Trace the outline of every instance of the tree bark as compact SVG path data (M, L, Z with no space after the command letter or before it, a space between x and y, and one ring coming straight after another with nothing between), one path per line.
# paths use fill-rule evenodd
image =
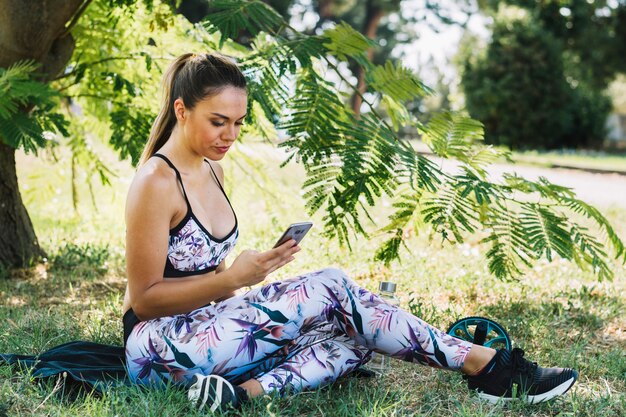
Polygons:
M377 29L381 20L385 13L384 9L378 5L375 5L372 0L368 0L366 12L362 33L369 39L375 39ZM357 78L357 89L360 94L355 93L352 97L352 108L357 117L360 115L360 109L362 102L361 96L366 92L367 86L365 80L365 74L364 70L360 65L356 65L355 75ZM371 48L367 51L370 62L375 54L372 48Z
M2 143L0 143L0 249L0 263L6 267L22 267L27 266L32 262L45 255L39 246L32 224L19 192L15 160L15 149Z
M74 40L67 30L68 22L73 22L77 16L91 0L0 0L0 67L6 68L21 60L30 59L40 63L41 82L51 80L64 69L72 54L74 47ZM32 224L19 192L15 160L15 149L5 144L4 140L0 136L0 265L7 267L25 267L45 254L40 247ZM27 106L24 111L27 112L33 106Z

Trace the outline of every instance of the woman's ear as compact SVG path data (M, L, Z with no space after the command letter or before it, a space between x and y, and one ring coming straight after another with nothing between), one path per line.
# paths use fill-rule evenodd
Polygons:
M174 101L174 109L175 115L178 121L180 122L184 122L186 117L186 109L184 103L181 98L179 98Z

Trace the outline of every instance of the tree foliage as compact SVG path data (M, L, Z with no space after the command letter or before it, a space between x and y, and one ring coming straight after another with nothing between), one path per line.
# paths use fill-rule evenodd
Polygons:
M383 194L396 198L396 211L383 231L391 236L375 254L376 259L388 262L397 257L407 228L412 227L412 218L419 217L431 224L444 240L462 242L466 234L482 230L488 234L483 242L492 247L487 254L491 272L502 278L520 275L523 265L530 265L542 257L552 259L554 255L577 261L581 265L590 264L601 278L611 277L607 254L598 250L601 246L582 224L574 233L571 211L577 211L590 219L605 236L615 255L624 260L624 245L597 210L590 211L570 206L573 195L569 190L550 184L545 180L535 183L511 176L503 185L488 180L484 167L499 156L497 152L482 143L482 126L464 115L445 112L435 117L425 126L410 117L403 122L416 124L433 151L441 156L456 158L462 162L462 174L445 174L427 159L418 155L377 112L373 104L364 100L370 111L358 118L345 103L340 92L327 81L331 71L338 82L357 88L346 80L338 69L338 62L353 60L363 67L369 78L369 87L382 101L387 98L393 102L396 113L402 113L404 101L426 96L430 90L401 66L390 64L375 65L366 57L368 39L347 25L338 25L326 30L320 35L304 35L283 22L268 33L259 32L251 54L240 57L251 80L261 80L262 89L255 90L255 99L274 106L260 106L267 113L254 115L272 120L276 111L291 138L279 144L304 165L308 178L304 185L307 206L311 214L323 208L326 235L349 245L351 238L369 234L361 219L369 217L368 208L374 205ZM533 194L542 193L540 200L532 205L516 198L514 193ZM209 16L206 23L209 30L222 33L221 22ZM264 15L249 7L246 19L262 19ZM286 94L284 86L295 82L295 93ZM509 226L504 226L514 218L525 220ZM254 23L241 21L241 28L250 27ZM297 54L293 53L294 45L302 45Z
M45 132L57 132L67 135L67 122L63 115L54 110L58 106L59 96L58 92L46 84L34 79L38 65L32 61L21 61L6 69L0 68L0 89L3 93L0 97L0 138L4 138L8 145L14 148L21 148L28 152L35 152L46 144ZM28 115L23 109L31 108Z
M491 182L484 168L500 154L482 142L482 124L460 113L442 112L423 124L407 111L404 103L427 96L431 92L417 77L397 63L374 64L366 53L372 42L346 23L332 26L315 35L298 32L262 1L215 1L210 4L215 11L200 25L192 26L177 20L156 1L146 5L131 2L111 12L104 0L88 10L88 16L74 28L81 43L65 73L53 85L69 99L81 104L86 119L110 135L112 145L124 156L136 162L154 112L156 89L144 80L158 77L164 61L172 59L164 51L211 50L223 49L237 58L250 84L249 121L246 135L257 135L276 143L276 128L286 131L290 138L278 144L289 153L284 165L293 158L302 164L308 177L302 186L309 214L322 210L325 235L349 246L353 238L372 235L370 210L384 195L393 199L394 210L387 225L373 232L387 236L374 258L387 263L399 257L404 238L415 225L426 221L444 241L461 242L468 233L483 233L490 270L500 278L517 276L539 259L558 256L591 266L600 278L611 278L610 256L626 259L623 243L599 211L575 198L571 191L542 180L534 182L509 175L504 183ZM418 128L433 152L442 157L458 159L461 164L460 173L448 174L397 136L400 124L410 124ZM339 66L354 62L366 73L372 97L361 97L367 111L357 117L345 99L359 87L345 78ZM243 30L253 36L249 47L237 43L233 38ZM96 43L104 31L112 40L132 39L128 42ZM391 122L381 116L375 103L385 103ZM152 22L154 30L146 32L139 29ZM590 221L576 223L574 213ZM72 114L68 118L73 124L78 117Z
M567 64L566 73L578 81L586 83L594 90L604 90L617 74L626 72L626 37L626 0L597 0L591 1L569 0L548 0L544 1L526 0L486 0L481 2L486 13L494 13L504 6L517 6L528 12L532 20L536 22L545 30L561 42L565 53L565 59Z

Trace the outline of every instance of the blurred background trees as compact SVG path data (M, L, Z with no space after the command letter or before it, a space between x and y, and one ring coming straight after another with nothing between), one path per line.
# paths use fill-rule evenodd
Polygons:
M484 50L468 49L461 62L462 84L469 113L485 123L487 142L516 149L600 148L605 141L607 116L612 109L608 88L617 75L626 71L626 3L621 0L552 0L546 1L524 0L486 0L480 2L481 11L492 20L492 37Z

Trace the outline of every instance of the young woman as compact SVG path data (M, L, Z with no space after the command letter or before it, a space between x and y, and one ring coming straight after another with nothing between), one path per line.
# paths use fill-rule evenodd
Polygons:
M369 361L372 350L407 361L464 372L470 388L492 402L511 399L515 390L525 393L528 402L540 402L565 393L577 379L576 370L540 367L524 358L520 349L498 351L457 339L433 327L408 312L388 304L350 279L340 269L326 268L238 293L243 288L263 282L269 274L293 260L300 247L292 240L268 251L245 250L227 267L224 260L234 246L239 234L237 218L223 189L223 172L218 162L237 138L247 110L246 80L234 62L217 54L184 54L171 65L164 77L164 100L129 191L126 211L128 284L124 302L124 336L129 377L138 384L158 384L171 382L189 387L189 397L201 407L217 408L239 404L254 396L274 391L282 394L323 386Z

